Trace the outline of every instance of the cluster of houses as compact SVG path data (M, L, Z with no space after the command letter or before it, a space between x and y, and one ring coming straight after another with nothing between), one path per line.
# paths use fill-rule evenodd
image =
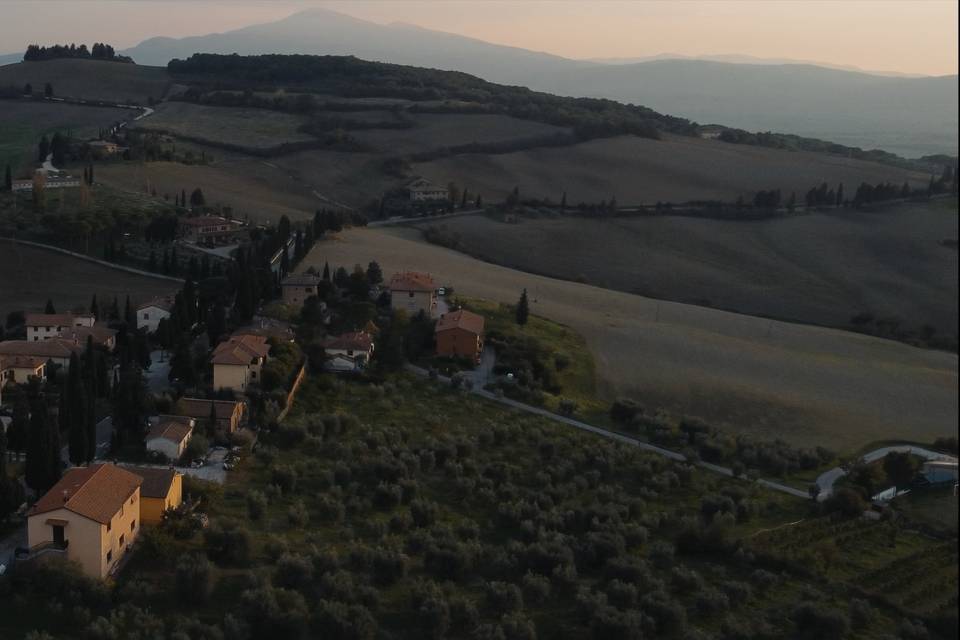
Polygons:
M484 346L485 321L482 316L464 309L441 313L440 294L442 290L430 274L412 271L404 271L394 274L387 284L393 309L405 311L408 316L413 317L421 313L428 318L436 319L435 328L436 356L462 358L479 363ZM372 322L361 330L327 337L322 344L326 355L325 368L332 372L357 372L366 368L373 356L377 329ZM301 305L308 298L317 294L321 281L321 276L307 273L288 276L281 282L283 301L288 304ZM255 366L252 360L250 366Z

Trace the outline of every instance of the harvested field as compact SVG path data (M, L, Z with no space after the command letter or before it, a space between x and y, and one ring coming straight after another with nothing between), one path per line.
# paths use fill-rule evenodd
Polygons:
M128 163L104 164L97 167L97 180L115 188L137 191L154 188L159 196L178 193L183 189L189 192L198 187L202 189L208 204L233 207L233 216L242 219L248 217L252 221L275 221L285 214L293 220L310 218L324 204L305 187L271 162L214 150L218 161L212 165L188 165L172 162Z
M457 249L483 260L526 271L647 296L808 323L848 327L856 314L869 313L878 318L899 318L902 327L917 332L926 324L956 341L958 321L958 251L941 243L958 237L958 211L956 198L886 207L873 211L842 210L758 221L727 221L671 216L595 220L576 217L520 218L519 224L506 224L484 216L459 217L419 226L438 228L457 243Z
M837 330L793 324L648 298L530 274L482 262L459 253L423 243L415 229L355 229L317 244L303 267L330 262L331 266L379 261L385 272L411 268L429 271L462 294L513 303L524 286L530 293L532 312L570 326L585 337L596 358L600 387L608 399L620 394L636 397L650 407L661 407L701 417L734 430L764 438L782 438L795 444L828 446L841 451L852 450L871 440L901 438L926 441L957 433L957 356Z
M80 137L95 137L100 127L106 127L119 121L133 118L138 113L129 109L86 106L27 100L0 100L0 164L5 166L8 162L19 173L30 173L29 169L35 157L36 147L41 136L57 130L71 130L74 135Z
M382 129L351 132L354 137L389 155L406 154L471 143L493 143L519 139L544 137L570 131L566 128L500 115L478 114L406 114L417 125L408 129Z
M466 154L414 165L414 171L439 184L455 181L475 193L480 192L488 202L502 200L517 185L523 197L548 197L558 203L565 190L571 206L581 202L597 202L615 197L620 204L654 203L658 201L720 200L733 201L740 195L749 200L757 190L781 188L787 197L791 191L796 191L800 200L809 188L827 180L833 186L842 181L851 192L863 181L874 183L887 180L899 184L907 180L917 186L926 186L930 176L885 165L823 154L784 151L687 137L666 136L661 141L623 136L556 148L544 148L499 155Z
M161 295L171 293L177 289L177 283L126 272L56 252L17 244L0 238L0 319L12 311L42 311L48 299L52 300L58 311L66 311L79 307L86 309L95 293L101 302L117 296L122 306L127 295L136 303Z
M51 83L56 96L124 103L147 104L149 98L162 99L172 83L164 68L121 63L76 59L59 59L45 61L23 62L0 67L0 86L13 85L20 87L31 82L35 92L41 92L47 82Z
M313 136L298 131L299 127L307 121L307 117L262 109L205 106L182 102L165 102L158 106L154 114L137 123L139 128L161 130L176 135L257 149L270 148L284 143L314 140Z

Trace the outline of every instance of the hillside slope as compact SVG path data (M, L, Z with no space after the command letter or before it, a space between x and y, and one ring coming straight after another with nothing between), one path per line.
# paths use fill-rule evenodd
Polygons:
M139 104L147 104L150 98L161 99L166 93L171 83L166 68L111 62L81 59L58 59L42 61L26 62L0 66L0 86L11 86L21 87L27 83L32 84L35 92L41 92L45 84L49 82L57 96L122 103L131 102Z
M462 295L514 303L523 287L530 293L532 312L565 324L583 334L595 356L601 383L611 397L621 393L641 399L649 407L667 407L680 413L697 415L741 432L803 444L851 450L877 439L902 438L928 441L939 436L956 435L958 414L957 355L914 348L895 342L835 330L792 324L647 298L529 274L483 262L456 252L423 243L415 229L374 230L358 228L317 244L303 265L351 266L377 260L387 274L402 269L426 270Z
M279 21L227 32L184 38L153 38L123 52L141 63L162 65L174 58L185 58L196 52L253 54L282 53L353 55L365 59L471 73L493 82L520 85L568 96L601 97L639 104L706 123L718 123L752 130L773 130L831 140L864 148L879 148L913 157L936 153L957 154L958 106L956 76L941 78L884 77L865 73L806 65L735 64L705 60L663 60L623 65L600 64L490 43L458 35L401 24L382 25L321 9L309 9Z
M506 224L484 216L468 216L419 225L423 228L442 229L447 238L456 238L458 250L491 262L527 271L653 297L814 324L852 328L852 317L867 312L877 319L900 319L900 328L920 337L926 324L946 342L956 343L958 319L958 252L943 242L956 239L958 233L957 200L951 199L864 211L846 210L784 218L738 222L670 216L594 220L577 217L522 219L518 224Z

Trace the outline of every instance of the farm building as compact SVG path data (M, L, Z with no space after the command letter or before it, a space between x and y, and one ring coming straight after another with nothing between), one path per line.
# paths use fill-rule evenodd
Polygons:
M410 202L434 202L449 200L449 192L447 188L438 186L423 177L411 180L406 186L409 196Z
M266 361L270 348L265 337L257 335L245 334L235 334L215 348L211 357L211 362L213 369L213 385L215 389L228 389L238 392L245 392L250 384L258 382L262 366Z
M111 464L94 464L87 467L72 468L43 496L35 503L28 513L27 536L32 555L47 552L62 554L69 560L76 561L87 575L101 579L112 573L126 552L130 549L140 530L140 488L143 481L140 476Z
M25 384L32 378L45 379L46 360L33 356L0 356L0 398L2 398L2 387L7 384Z
M932 484L949 483L957 483L958 479L958 462L955 460L930 460L923 463L921 472L925 479Z
M484 344L484 330L485 322L484 317L466 310L461 309L442 315L435 326L436 352L438 356L449 357L463 357L479 363Z
M75 327L93 327L97 319L91 314L61 314L27 313L25 319L25 324L27 331L27 341L34 341L46 340L52 338L63 337L64 332Z
M211 412L215 412L217 422L216 427L217 431L230 434L238 430L243 424L246 417L246 406L244 402L229 400L212 400L197 398L181 398L176 405L176 409L179 415L192 418L200 423L205 425L210 418Z
M325 370L336 372L353 372L362 370L367 366L374 352L374 343L371 335L365 331L348 333L326 339L323 343L324 350L327 358L324 365Z
M146 448L148 452L154 451L163 455L170 461L178 460L182 455L192 435L195 420L190 418L184 419L180 416L165 418L152 425L145 440Z
M302 305L305 300L309 297L317 295L319 285L323 278L314 274L303 273L288 276L281 283L283 303L288 304L293 304Z
M53 189L77 187L81 186L81 178L66 175L58 176L51 175L36 179L21 179L12 181L11 190L14 192L32 192L36 182L42 183L44 189Z
M154 333L157 329L161 320L168 318L173 307L174 299L170 296L154 298L153 299L139 305L137 309L137 329L146 329L147 333Z
M220 216L197 216L199 217L183 218L179 220L179 230L181 235L186 241L201 244L224 244L230 242L233 237L233 233L239 228L239 224Z
M388 286L391 293L391 306L395 309L403 309L409 316L414 316L422 311L428 317L434 317L437 311L437 286L431 275L420 272L407 271L394 274Z

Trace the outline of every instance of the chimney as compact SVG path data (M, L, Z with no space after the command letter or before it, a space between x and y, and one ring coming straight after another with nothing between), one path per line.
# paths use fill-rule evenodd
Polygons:
M63 491L63 502L65 503L68 501L69 497L69 491L65 489Z

